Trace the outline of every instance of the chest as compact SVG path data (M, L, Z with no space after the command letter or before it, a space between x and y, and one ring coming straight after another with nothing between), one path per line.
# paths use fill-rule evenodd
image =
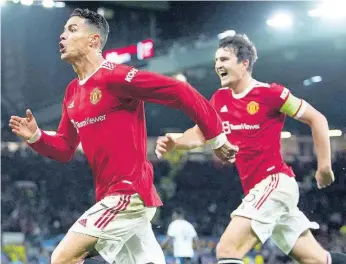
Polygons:
M124 109L130 110L135 109L137 104L134 100L122 98L118 97L110 88L104 85L86 84L88 85L78 85L74 91L69 96L68 101L66 101L67 112L69 117L74 120L79 120L87 118L95 118L107 115L113 112L118 111Z
M268 103L264 101L259 98L246 98L242 99L226 98L220 98L216 103L216 109L218 113L222 120L222 124L224 132L233 136L255 136L273 120L275 120L280 117L280 113L272 108Z

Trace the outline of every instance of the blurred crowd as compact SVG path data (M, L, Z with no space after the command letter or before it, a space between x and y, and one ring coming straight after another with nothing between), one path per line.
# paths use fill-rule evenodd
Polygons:
M3 148L1 157L2 167L2 173L1 182L2 186L1 209L2 232L22 232L25 236L24 244L26 251L26 259L17 259L16 261L3 250L2 255L2 263L18 262L37 263L43 264L48 263L50 252L62 236L80 215L94 203L94 192L92 176L86 160L83 154L77 152L73 161L67 164L62 164L40 156L27 148L20 148L15 151ZM185 210L187 219L193 224L202 240L202 250L200 254L205 257L204 263L213 263L214 250L218 239L229 222L229 215L239 204L243 196L241 186L235 167L223 165L213 160L201 161L184 160L183 162L154 161L155 183L164 202L164 206L158 210L153 222L155 231L159 239L165 236L167 227L171 220L171 213L174 208L181 207ZM333 165L336 178L336 182L328 188L321 190L317 189L314 179L315 162L309 163L302 163L298 159L291 164L296 173L300 188L300 208L311 220L320 223L320 228L315 234L319 241L328 249L346 252L346 203L342 202L346 200L346 153L340 153ZM270 241L263 246L259 245L251 252L245 261L247 263L290 263L288 259L279 252ZM168 256L172 253L169 247L164 249Z

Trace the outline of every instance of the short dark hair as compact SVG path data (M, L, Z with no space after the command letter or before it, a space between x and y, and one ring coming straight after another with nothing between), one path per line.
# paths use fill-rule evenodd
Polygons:
M82 18L84 18L87 24L92 26L96 28L101 37L101 49L103 49L107 41L108 36L109 32L109 25L107 21L104 17L97 13L88 9L84 9L78 8L71 13L70 17L72 17L76 16Z
M177 214L179 217L184 218L185 217L185 213L183 209L179 207L177 209L176 207L173 211L173 213Z
M233 50L238 59L238 64L242 61L247 60L249 61L248 71L251 73L253 69L253 67L258 57L257 58L257 53L256 48L254 45L248 38L245 34L237 34L235 35L226 37L220 40L218 49L219 48L229 48Z

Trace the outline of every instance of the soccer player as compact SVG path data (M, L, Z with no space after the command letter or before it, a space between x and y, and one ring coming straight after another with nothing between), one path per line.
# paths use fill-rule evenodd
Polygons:
M194 241L199 252L199 242L196 230L191 223L186 220L185 221L184 212L181 208L176 208L173 212L172 217L173 221L169 224L167 232L167 238L162 242L161 246L163 247L167 244L173 241L173 251L175 259L177 264L191 264L194 256L193 243Z
M234 154L235 148L228 142L217 113L207 100L188 84L158 74L142 71L123 65L118 65L105 61L101 54L107 39L109 28L107 21L97 13L84 9L76 9L72 13L65 26L59 42L61 59L71 64L78 76L67 87L63 101L62 115L56 135L49 135L39 128L31 111L27 109L25 117L12 116L9 122L13 132L27 141L34 150L47 157L63 162L71 160L78 144L82 144L84 152L92 170L96 189L96 203L78 219L54 251L51 258L52 264L77 263L96 251L109 263L165 263L163 252L154 235L150 222L156 210L162 203L153 184L153 168L146 155L146 128L144 110L144 100L183 110L190 118L196 122L219 158L225 162L229 161ZM88 258L85 262L92 262Z
M292 117L301 122L308 124L311 128L317 155L318 166L315 176L319 188L327 187L335 180L331 165L330 143L328 133L328 122L322 114L304 100L296 97L284 86L276 83L269 84L260 82L252 78L252 70L257 57L255 46L243 35L238 34L221 40L215 56L215 70L220 79L222 87L215 92L210 101L219 113L222 121L224 131L231 142L240 148L235 162L240 176L245 196L240 206L231 214L232 219L218 243L216 252L219 263L240 263L249 250L259 242L263 243L270 237L274 240L277 246L284 252L300 263L311 264L332 264L346 263L346 256L340 253L330 253L323 249L311 233L310 228L318 228L317 224L309 221L305 215L298 209L299 192L294 173L290 167L285 163L280 152L280 136L286 116ZM160 157L172 149L190 149L204 145L205 140L198 125L184 132L182 137L174 140L171 136L160 137L157 142L156 152Z

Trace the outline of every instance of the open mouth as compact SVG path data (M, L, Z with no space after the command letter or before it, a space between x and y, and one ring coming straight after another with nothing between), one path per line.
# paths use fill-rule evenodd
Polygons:
M60 52L64 52L65 48L65 46L61 43L59 43L59 48Z
M227 72L224 72L220 73L221 78L223 78L227 76Z

